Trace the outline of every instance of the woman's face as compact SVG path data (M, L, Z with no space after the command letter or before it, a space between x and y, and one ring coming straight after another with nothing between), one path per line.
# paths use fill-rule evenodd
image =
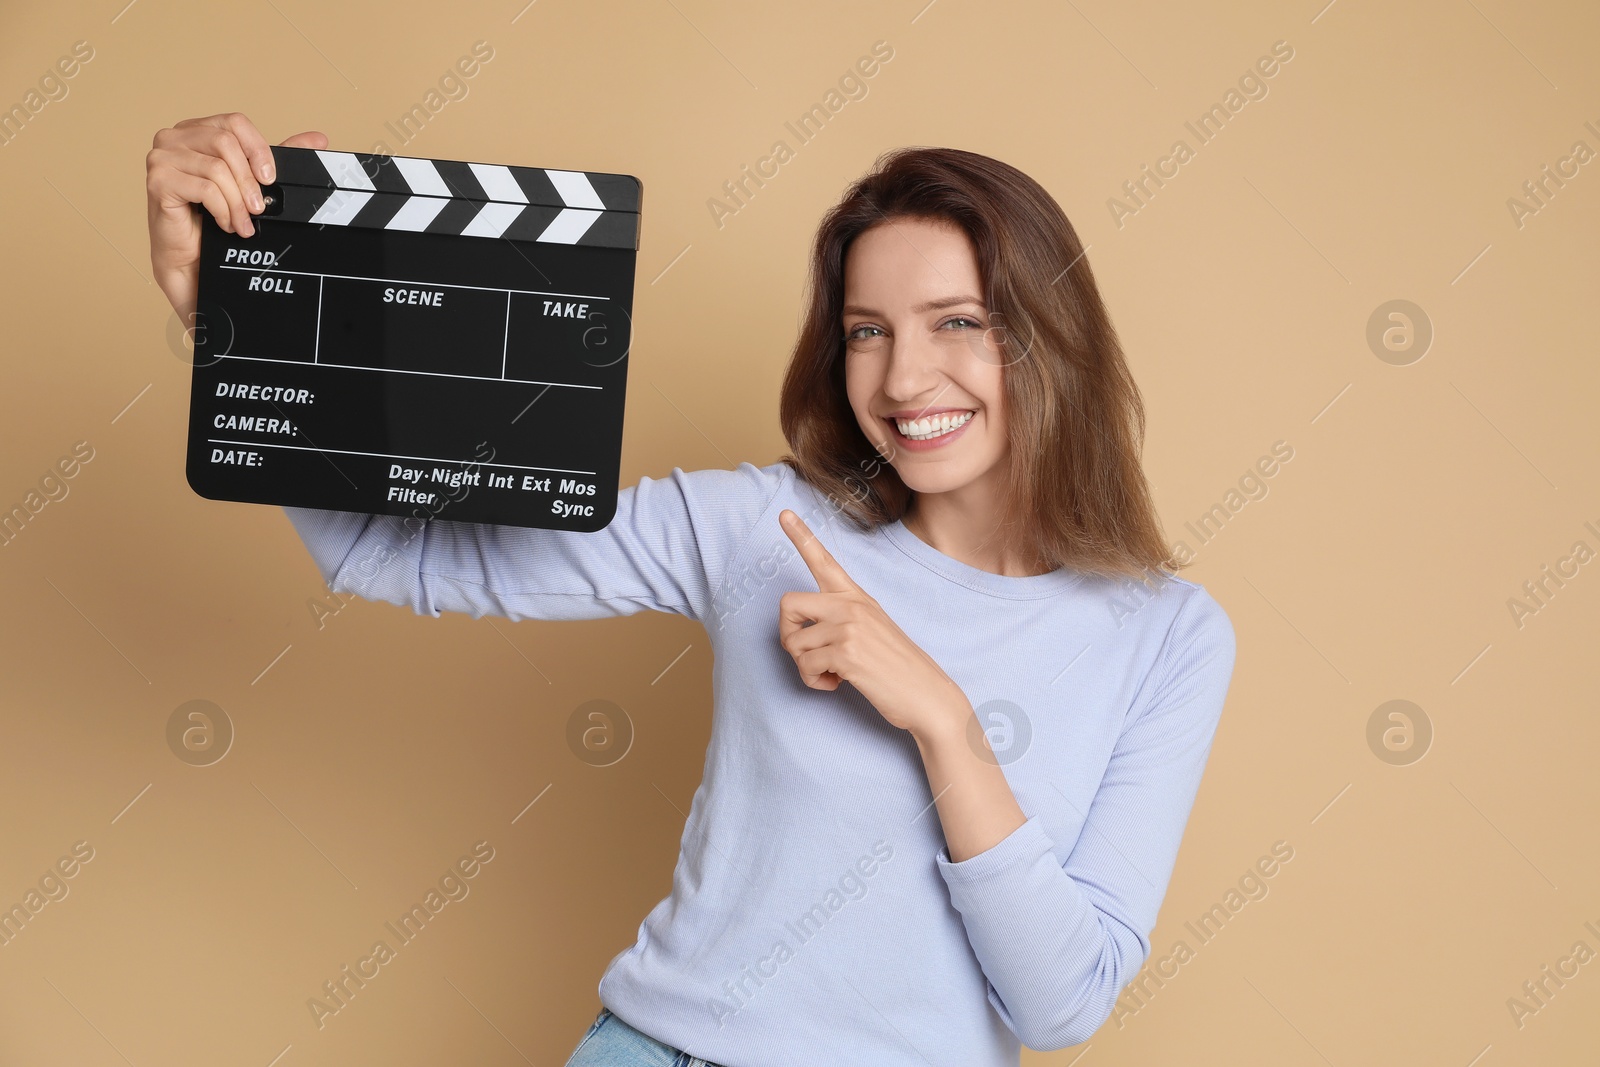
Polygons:
M856 236L846 256L843 313L847 396L863 433L916 493L942 493L1002 477L1008 452L1002 389L1003 357L993 333L974 250L963 230L944 222L902 218L878 224Z

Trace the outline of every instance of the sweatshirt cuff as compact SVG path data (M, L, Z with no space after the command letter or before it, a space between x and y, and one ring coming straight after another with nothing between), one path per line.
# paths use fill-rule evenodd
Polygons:
M1054 846L1038 816L1030 816L1008 836L985 851L960 862L951 862L947 845L942 845L935 854L936 864L948 885L973 884L1017 869L1030 867L1041 857L1051 853Z
M372 516L358 513L289 506L282 506L283 511L308 549L326 585L331 588L343 563L354 548Z

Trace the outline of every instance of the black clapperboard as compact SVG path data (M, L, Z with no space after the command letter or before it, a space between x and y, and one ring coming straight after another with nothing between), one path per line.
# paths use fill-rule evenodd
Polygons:
M277 181L262 188L267 203L250 238L228 233L203 209L187 465L188 484L209 499L593 532L608 525L616 509L642 187L629 175L272 146Z

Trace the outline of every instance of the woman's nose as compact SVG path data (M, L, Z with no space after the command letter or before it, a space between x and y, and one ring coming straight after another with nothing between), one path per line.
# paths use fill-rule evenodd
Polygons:
M884 393L898 401L909 401L928 394L930 389L936 387L940 376L939 362L929 346L896 338L893 342L884 384Z

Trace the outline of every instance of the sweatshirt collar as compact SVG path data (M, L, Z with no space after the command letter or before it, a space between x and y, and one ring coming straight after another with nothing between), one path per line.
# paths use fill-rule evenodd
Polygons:
M1035 599L1055 595L1078 584L1083 575L1068 566L1044 574L1027 576L1008 576L982 570L946 555L920 539L899 521L879 527L890 543L927 569L956 584L987 595L1011 599Z

